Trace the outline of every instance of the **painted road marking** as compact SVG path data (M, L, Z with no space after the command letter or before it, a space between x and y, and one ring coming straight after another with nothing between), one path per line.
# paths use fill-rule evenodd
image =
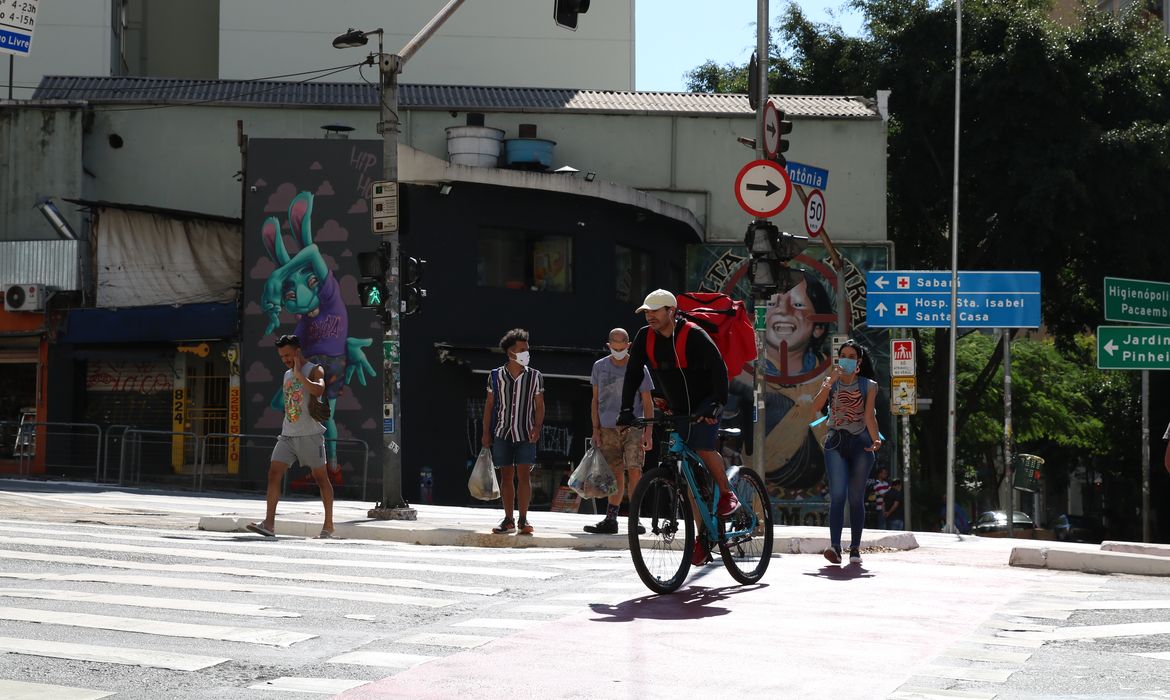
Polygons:
M274 609L267 606L228 602L157 598L153 597L92 593L84 591L45 589L26 589L0 588L0 597L78 602L106 605L116 605L156 609L177 610L247 616L270 617L302 617L299 613Z
M366 680L315 678L282 677L249 686L248 689L267 690L334 695L366 684L370 682Z
M196 671L230 661L231 659L134 648L101 646L6 637L0 637L0 652L45 657L148 667L182 671Z
M1020 617L1066 621L1072 615L1073 611L1067 609L1063 610L1053 609L1045 610L1033 609L1031 610L1022 610L1002 611L996 614L1012 617Z
M1028 639L1013 637L996 636L992 637L971 637L962 641L976 644L995 645L1023 648L1038 648L1043 646L1044 641L1036 639Z
M344 616L345 618L359 621L367 621L371 622L375 620L377 616L370 614L362 614L352 613L350 614L345 614Z
M986 649L978 647L964 646L955 646L944 653L946 657L975 661L979 661L999 663L1025 663L1031 656L1032 652L1017 652Z
M545 580L559 576L557 572L488 567L438 565L429 563L320 559L302 559L254 553L201 550L186 548L156 547L107 543L84 543L26 537L7 537L0 537L0 543L5 543L59 549L99 550L103 552L161 555L185 558L271 563L301 566L308 564L347 568L405 570L433 573L461 574L505 578Z
M160 620L129 618L71 612L63 612L24 608L0 607L0 619L14 621L132 632L165 636L230 641L284 647L316 637L316 635L278 630L207 625Z
M891 700L953 700L957 699L974 700L992 700L996 699L996 693L946 689L939 689L909 686L903 686L887 697Z
M1163 634L1170 634L1170 622L1145 622L1108 625L1075 626L1060 628L1050 632L1018 632L1011 635L1028 639L1057 640L1089 639L1130 636L1143 636Z
M385 652L359 651L343 654L330 659L326 663L332 663L397 668L410 668L440 657L423 655Z
M493 629L521 630L530 629L548 621L520 619L498 618L474 618L452 624L451 627L471 627Z
M508 610L517 613L532 614L551 614L560 615L569 614L586 610L586 606L572 605L524 604L509 608Z
M1027 632L1044 633L1051 632L1056 629L1055 626L1047 625L1039 625L992 619L984 622L981 626L1005 631L1016 632Z
M959 680L1002 683L1007 681L1010 676L1014 673L1015 669L1010 670L967 667L935 666L931 665L912 670L912 675L927 676Z
M393 641L403 644L412 644L432 646L452 647L470 649L495 641L496 637L435 633L422 633L399 639Z
M112 696L112 692L56 685L30 683L0 679L0 697L10 700L96 700L107 697Z
M1170 650L1165 652L1159 652L1137 653L1133 655L1144 657L1170 661Z
M27 561L64 563L100 567L162 572L203 573L270 579L395 587L396 580L371 577L343 576L302 571L294 572L281 572L258 569L243 569L197 565L159 564L64 555L54 555L37 552L16 552L0 550L0 559L14 559ZM405 596L392 596L400 599L394 602L431 607L441 607L459 602L455 600L425 598ZM234 586L241 586L252 592L267 592L273 586L242 584L221 584L233 586L228 590L245 590ZM359 592L351 592L342 597L354 600L376 600L372 598L355 597L360 595L387 596L391 594L363 594ZM304 592L297 595L311 596L309 592L317 589L303 588ZM328 591L327 595L313 596L326 598L334 597L333 591Z
M245 582L221 581L153 576L88 573L80 574L53 574L0 572L0 578L39 581L95 582L148 587L200 590L213 590L244 593L269 594L360 602L416 605L426 607L443 607L460 602L455 600L427 598L388 593L352 591L339 587L327 588L257 584ZM66 563L114 566L106 560L72 561L81 557L64 557ZM217 571L209 567L196 567L206 573L231 573ZM249 575L279 578L277 574L257 573ZM45 561L61 561L51 555L41 555ZM337 583L358 582L347 578ZM0 551L0 559L7 557Z

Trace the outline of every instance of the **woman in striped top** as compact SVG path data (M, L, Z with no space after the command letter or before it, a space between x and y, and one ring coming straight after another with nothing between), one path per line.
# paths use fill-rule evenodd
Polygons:
M829 402L829 431L825 441L825 462L830 491L830 547L824 550L824 556L832 563L841 563L841 544L846 496L850 507L851 540L849 551L850 563L861 564L859 549L864 519L864 502L866 481L876 461L875 454L882 444L876 418L875 403L878 388L869 356L863 346L849 339L839 349L837 362L813 399L813 409L818 412Z

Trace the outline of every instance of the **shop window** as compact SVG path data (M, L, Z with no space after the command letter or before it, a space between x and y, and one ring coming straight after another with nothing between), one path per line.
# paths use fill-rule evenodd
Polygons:
M480 235L477 277L479 286L558 292L572 292L572 242L571 237L519 231L489 230Z
M643 296L650 290L650 274L651 268L650 255L645 251L621 245L615 245L616 283L616 296L618 301L628 303L642 300Z

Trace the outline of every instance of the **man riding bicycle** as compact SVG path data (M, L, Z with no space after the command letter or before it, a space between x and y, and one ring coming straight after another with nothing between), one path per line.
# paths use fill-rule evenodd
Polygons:
M706 332L695 323L676 317L677 300L670 291L659 289L650 293L636 312L644 312L648 325L640 329L629 348L630 355L623 386L621 408L616 422L617 426L630 426L634 423L633 404L643 377L643 366L648 367L655 385L665 397L671 413L679 417L675 427L681 438L702 460L720 490L717 512L719 516L730 516L739 506L738 498L731 489L721 454L716 450L719 418L728 396L727 368L715 344ZM706 561L707 551L697 539L691 561L696 566ZM697 416L697 422L690 422L689 416Z

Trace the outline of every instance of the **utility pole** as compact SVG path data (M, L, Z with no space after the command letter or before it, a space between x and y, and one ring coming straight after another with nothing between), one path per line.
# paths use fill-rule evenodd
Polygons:
M753 401L753 469L762 479L765 475L766 403L766 328L756 328L757 357L754 364ZM755 93L758 97L756 107L755 156L758 161L765 158L764 130L765 107L768 97L767 67L768 63L768 24L769 0L757 0L757 65ZM753 294L753 309L766 308L767 300L765 295Z

